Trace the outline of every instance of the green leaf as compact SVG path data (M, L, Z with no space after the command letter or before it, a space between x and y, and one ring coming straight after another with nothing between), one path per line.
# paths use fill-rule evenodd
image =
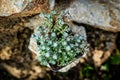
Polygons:
M89 70L93 70L93 67L89 66L86 68Z
M112 56L110 60L112 64L114 64L119 65L120 63L120 54L115 54L117 55Z
M33 34L33 38L37 41L37 46L39 49L40 53L40 57L38 57L38 61L42 63L44 65L46 65L50 63L50 64L55 65L64 66L69 64L69 62L74 61L76 57L79 53L83 52L84 53L89 51L85 50L82 50L84 49L78 46L80 45L87 46L87 42L84 41L84 37L80 37L81 35L76 34L72 33L72 31L69 25L65 23L63 16L58 14L54 11L53 12L46 14L42 13L41 12L40 17L44 17L45 18L45 22L41 26L37 27L37 31L36 32L34 36ZM90 66L87 66L86 70L92 71L90 70L94 69ZM79 37L81 38L80 41L77 42L77 41ZM63 42L67 42L65 43L63 45Z

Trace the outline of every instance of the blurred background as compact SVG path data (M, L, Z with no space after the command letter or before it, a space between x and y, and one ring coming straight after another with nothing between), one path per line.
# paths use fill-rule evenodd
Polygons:
M120 1L118 0L110 0L112 1L106 0L58 0L16 0L0 0L0 80L119 80L120 70L120 15ZM69 20L70 22L68 23L73 23L79 26L83 26L85 29L87 37L87 40L90 45L90 52L83 58L81 58L78 64L67 72L61 73L63 72L54 72L49 69L49 68L43 66L42 67L38 61L37 63L36 55L28 49L29 44L31 35L34 31L35 28L40 25L43 21L43 20L39 18L39 14L40 12L44 12L48 13L53 9L54 9L59 12L69 10L71 16Z

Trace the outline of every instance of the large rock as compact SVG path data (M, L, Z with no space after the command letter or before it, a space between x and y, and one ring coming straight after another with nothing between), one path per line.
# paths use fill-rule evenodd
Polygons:
M9 16L16 13L20 13L13 16L21 17L24 16L22 17L26 16L30 16L30 15L38 13L42 11L48 11L49 9L49 1L47 0L0 0L0 16Z
M22 18L23 17L27 17L26 20L27 18L31 19L30 18L29 16L36 15L34 14L39 14L41 12L48 12L50 11L49 0L16 0L18 1L14 0L0 0L0 29L9 28L18 23L21 22Z
M87 24L95 27L98 28L109 31L116 32L120 31L120 1L118 0L110 0L112 1L106 0L70 0L72 1L66 0L56 0L56 3L58 4L55 4L54 0L16 0L0 0L0 16L10 16L10 20L11 19L18 17L22 17L31 16L31 15L39 13L44 11L48 11L51 9L49 8L54 9L54 5L57 5L57 6L56 10L60 11L62 11L58 9L61 9L67 11L70 13L69 20L71 21L75 21L79 23ZM59 3L60 1L60 5ZM12 15L13 14L15 15Z
M25 0L27 1L23 0L16 0L18 1L14 0L0 0L0 16L6 16L10 15L14 13L17 13L21 11L26 7L28 3L32 1L33 0Z
M79 23L87 24L95 27L98 28L109 31L113 31L114 32L120 31L120 1L118 0L74 0L72 1L71 2L69 6L68 4L68 8L66 7L65 11L68 11L70 15L68 17L69 20L75 21ZM71 1L65 0L68 2L67 3L65 2L61 4L66 4ZM58 6L59 8L59 5Z

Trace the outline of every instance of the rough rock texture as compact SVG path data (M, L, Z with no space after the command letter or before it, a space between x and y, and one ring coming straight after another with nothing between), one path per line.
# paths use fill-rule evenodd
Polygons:
M13 16L18 17L23 17L28 16L39 13L42 11L49 11L49 1L47 0L16 0L18 1L14 0L0 0L0 16L9 16L13 14L17 14Z
M14 13L17 13L21 11L26 7L28 3L32 1L33 0L25 0L27 1L23 0L16 0L18 1L14 0L0 0L0 16L8 16Z
M61 1L63 0L56 0L56 4L55 5L58 7L55 9L59 11L64 10L69 12L71 16L69 16L69 20L75 21L79 23L87 24L104 30L116 32L120 31L120 1L118 0L110 0L112 1L106 0L70 0L72 1L67 0ZM14 17L21 17L30 16L34 14L36 14L42 11L49 11L50 9L54 9L54 1L50 0L16 0L0 0L1 1L0 6L0 16L7 16L11 15L13 16L11 16L12 20ZM49 8L49 3L50 3L50 7Z
M61 9L66 11L66 12L68 11L70 15L68 18L68 20L76 21L76 22L90 25L95 27L98 28L109 31L111 31L115 32L120 31L120 1L118 0L74 0L70 1L66 0L58 4L58 8L59 7L61 3L61 6L59 9L61 10ZM63 5L64 5L63 7L65 8L61 8L62 6ZM56 9L57 11L57 8Z

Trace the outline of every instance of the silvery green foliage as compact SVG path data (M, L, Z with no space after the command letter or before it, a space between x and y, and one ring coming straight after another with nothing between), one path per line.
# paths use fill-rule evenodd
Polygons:
M52 13L46 14L42 13L41 12L40 17L44 17L46 20L44 24L44 26L41 26L37 27L36 31L32 36L35 40L37 43L38 49L36 49L40 51L40 56L38 57L38 61L40 61L42 65L43 65L47 66L48 64L52 65L63 66L68 65L71 61L75 60L78 55L80 56L84 54L88 53L89 50L87 44L86 40L84 40L84 36L76 34L73 34L70 28L67 24L64 23L64 20L62 15L58 15L55 11L50 12Z

